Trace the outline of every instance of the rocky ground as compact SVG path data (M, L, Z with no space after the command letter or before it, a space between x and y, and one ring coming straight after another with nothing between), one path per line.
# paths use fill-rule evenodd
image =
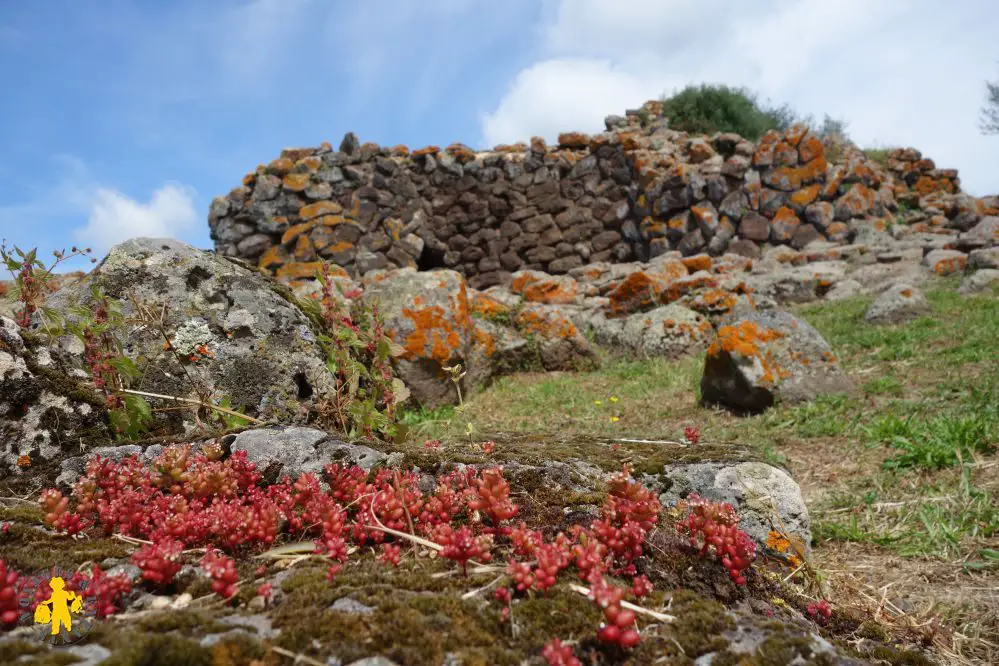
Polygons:
M50 648L33 627L9 627L0 637L2 663L166 664L197 663L490 664L543 663L542 649L557 637L584 663L769 664L814 663L993 663L999 641L995 448L999 437L995 328L999 320L997 219L987 217L960 236L871 227L850 244L768 249L759 257L664 254L647 263L586 265L559 276L520 270L508 283L477 292L454 271L373 271L356 280L335 271L329 278L343 293L298 281L292 291L245 265L169 241L136 240L117 247L92 275L51 295L48 304L89 328L91 339L37 325L23 332L8 318L0 329L0 421L4 476L0 481L0 542L6 567L27 574L90 572L94 564L126 584L91 583L101 619L76 646ZM550 589L517 591L509 560L529 561L503 529L523 521L549 543L636 510L607 514L608 496L662 508L642 533L638 555L616 563L606 578L623 589L634 585L628 563L651 582L651 593L629 595L641 641L627 648L598 639L597 628L609 618L586 594L575 563L567 566ZM352 437L321 419L340 380L325 343L329 299L359 299L381 307L394 372L412 394L394 433L365 437L355 414ZM307 516L310 499L340 489L349 527L383 494L409 498L387 547L374 545L369 526L343 544L350 551L329 582L332 550L313 553L314 530L245 507L283 487ZM137 367L127 383L152 405L149 423L113 421L114 406L94 383L93 354L102 330L73 306L99 311L94 286L119 305L120 352ZM690 547L681 527L690 493L733 505L757 555L740 585L717 558ZM443 549L447 536L423 531L423 507L456 480L447 473L469 468L475 494L453 517L494 544L463 570ZM150 563L147 541L160 541L163 525L183 536L174 580L159 586L144 573L172 568ZM167 519L180 505L152 501L161 492L213 518L193 532ZM334 461L372 480L366 496L323 468ZM233 572L220 571L204 559L207 542L233 555ZM188 442L207 457L196 464L165 447ZM314 490L287 485L310 473L326 484ZM133 488L140 500L110 502L111 489ZM227 474L246 457L261 478ZM127 467L86 468L95 453ZM613 478L626 464L634 486ZM487 471L498 466L510 494ZM42 490L62 488L68 505ZM516 518L495 511L517 506ZM76 527L74 514L94 523Z

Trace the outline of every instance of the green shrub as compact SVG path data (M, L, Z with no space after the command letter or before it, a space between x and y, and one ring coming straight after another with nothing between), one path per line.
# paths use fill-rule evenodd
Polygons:
M664 114L669 120L672 129L694 133L734 132L753 141L769 130L783 130L796 122L797 118L793 111L786 105L779 107L770 107L759 102L755 94L744 88L733 88L723 85L718 86L703 84L699 86L691 85L663 100Z
M892 149L887 147L885 148L865 148L863 151L866 156L871 160L878 163L883 167L887 168L889 156L888 156Z

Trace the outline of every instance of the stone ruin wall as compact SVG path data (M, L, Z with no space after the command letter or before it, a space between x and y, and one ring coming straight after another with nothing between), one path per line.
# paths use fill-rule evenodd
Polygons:
M209 223L217 251L255 263L266 272L288 283L312 277L323 260L338 264L354 277L376 269L409 266L424 270L447 266L464 274L472 286L480 289L508 282L512 272L529 268L559 275L590 262L644 261L674 249L685 255L735 253L754 258L765 244L801 247L818 240L848 244L861 224L887 225L902 210L921 231L952 233L971 227L984 214L996 214L981 200L961 194L956 170L939 169L912 148L891 151L886 169L852 146L828 146L805 126L794 126L784 133L769 132L757 144L734 134L698 136L670 130L659 102L649 102L639 110L605 119L607 131L593 136L567 132L551 147L542 138L478 153L462 144L413 150L362 143L350 132L336 151L327 142L317 148L285 149L278 158L246 175L242 184L210 204Z

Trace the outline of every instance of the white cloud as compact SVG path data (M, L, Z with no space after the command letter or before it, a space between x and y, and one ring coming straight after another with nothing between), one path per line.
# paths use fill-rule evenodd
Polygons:
M77 243L91 247L97 257L117 243L135 237L180 237L193 230L201 221L194 207L194 192L192 188L174 183L168 183L154 191L148 203L141 203L116 190L102 187L94 193L87 225L74 231Z
M519 73L496 108L480 118L484 144L519 142L537 134L553 140L560 130L602 131L602 119L691 83L719 83L749 87L769 99L820 118L826 113L847 120L850 134L860 145L908 145L918 148L944 168L959 168L964 189L978 195L999 191L999 173L993 167L999 157L999 138L981 137L976 120L984 93L984 79L995 77L994 6L987 0L946 5L929 0L840 0L761 0L749 4L718 0L553 0L557 6L542 29L544 57Z
M607 113L607 101L612 100L616 105L638 106L647 99L654 89L650 81L614 67L609 61L566 58L544 61L520 72L494 113L483 115L482 124L486 144L514 143L538 135L552 140L559 132L578 130L593 130Z

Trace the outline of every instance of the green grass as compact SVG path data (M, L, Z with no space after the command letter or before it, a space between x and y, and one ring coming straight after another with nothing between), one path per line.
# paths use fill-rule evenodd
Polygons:
M904 384L899 378L891 374L879 377L870 380L864 384L863 389L868 395L878 395L899 396L904 393Z
M973 485L974 466L966 465L958 472L941 477L910 478L894 475L881 475L837 493L817 515L813 527L813 536L818 544L827 540L874 543L904 556L927 556L943 558L963 556L973 561L999 533L999 500L993 491Z
M824 484L813 506L817 540L867 541L904 554L976 553L981 547L977 540L996 529L995 498L999 490L985 482L955 480L969 466L994 454L999 437L999 361L994 340L999 321L999 293L964 297L955 293L956 278L929 283L924 291L932 311L927 316L896 326L871 326L862 320L872 297L818 303L793 309L821 332L839 356L845 371L855 378L858 390L850 395L830 395L801 405L781 405L753 417L740 417L699 405L699 384L703 354L674 363L660 359L624 361L606 357L600 370L575 373L527 373L501 378L487 390L471 397L462 408L407 414L403 419L426 437L468 439L469 432L520 431L679 439L685 425L699 425L705 443L750 446L766 461L791 467L793 474L806 477L812 466L835 470L834 482Z
M889 156L888 155L894 148L887 147L885 148L867 148L863 149L864 154L871 160L876 162L883 167L887 168Z
M842 593L839 581L867 580L875 597L883 587L908 595L919 608L931 608L968 639L962 652L989 653L976 637L994 641L995 618L988 593L967 593L964 588L993 589L999 572L999 487L995 454L999 436L999 359L994 338L999 327L999 291L965 297L954 293L959 279L936 280L923 288L931 309L927 316L895 326L871 326L862 319L872 296L791 308L824 335L858 389L850 394L825 396L805 405L779 405L756 416L742 417L698 404L703 354L676 363L659 359L623 361L605 357L602 368L586 373L523 373L499 379L489 389L469 397L461 408L405 414L404 420L422 436L445 440L445 451L465 452L474 437L490 432L549 432L567 436L562 458L593 456L583 435L679 440L686 424L700 427L704 446L746 446L765 461L788 468L801 484L811 515L815 565L830 580L832 594ZM657 456L657 444L641 444L649 448L626 453L628 464L639 465ZM895 570L879 570L879 562L890 555L914 558Z

